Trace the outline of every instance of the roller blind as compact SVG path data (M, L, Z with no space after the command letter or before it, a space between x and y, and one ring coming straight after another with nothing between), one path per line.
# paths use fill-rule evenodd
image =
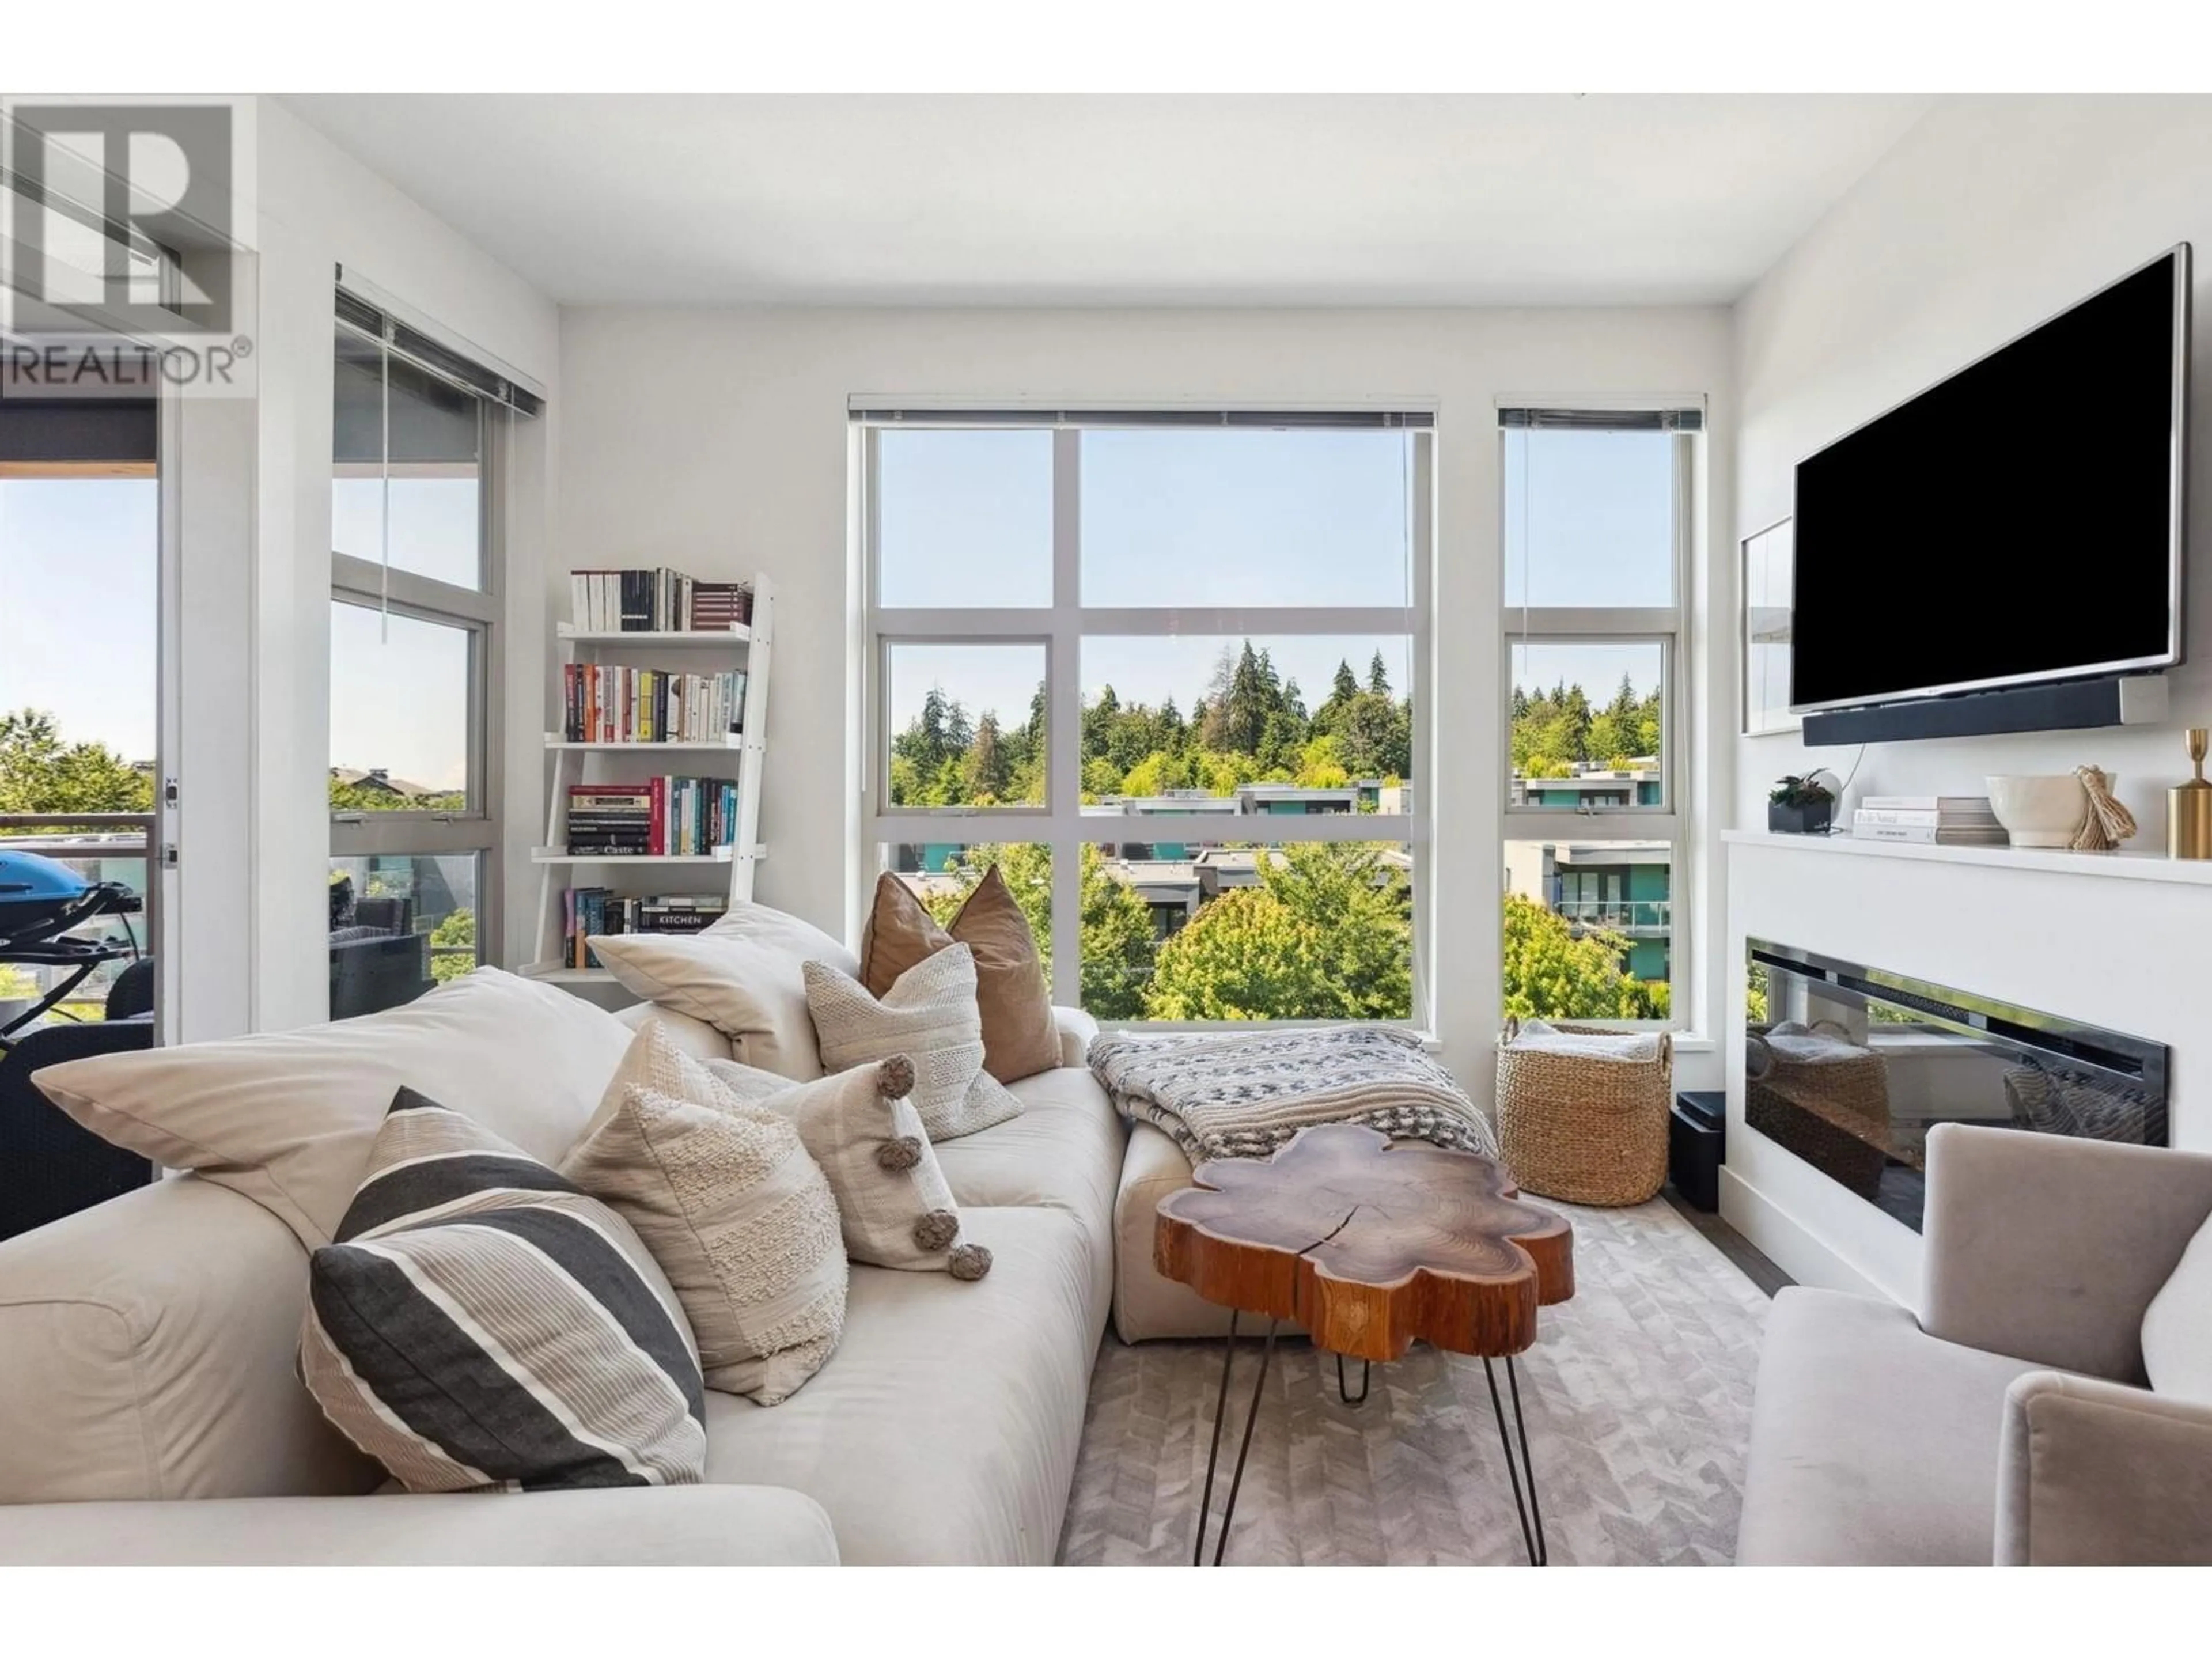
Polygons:
M1705 413L1701 408L1590 410L1502 407L1497 412L1501 428L1572 431L1662 432L1698 432L1705 429Z
M1328 429L1427 429L1436 424L1434 413L1417 410L1120 410L1096 409L916 409L872 405L850 409L850 420L860 424L957 427L1018 427L1097 426L1248 429L1317 428Z

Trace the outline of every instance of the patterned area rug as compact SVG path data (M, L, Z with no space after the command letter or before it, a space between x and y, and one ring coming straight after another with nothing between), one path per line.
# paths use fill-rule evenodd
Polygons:
M1662 1200L1624 1211L1557 1206L1576 1225L1577 1297L1544 1313L1540 1341L1517 1362L1553 1565L1724 1565L1732 1559L1765 1294ZM1225 1557L1231 1565L1519 1565L1526 1560L1481 1362L1416 1346L1401 1363L1376 1368L1366 1403L1349 1407L1338 1400L1334 1359L1303 1341L1279 1341ZM1188 1565L1192 1548L1222 1351L1219 1341L1122 1344L1109 1331L1097 1361L1060 1559L1066 1565ZM1214 1505L1218 1515L1259 1358L1257 1342L1241 1342Z

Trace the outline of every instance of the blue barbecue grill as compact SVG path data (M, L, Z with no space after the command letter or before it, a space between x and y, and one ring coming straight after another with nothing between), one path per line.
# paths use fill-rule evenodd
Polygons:
M126 921L123 939L75 939L65 937L71 930L102 916L127 916L143 910L141 896L122 883L89 882L59 860L27 851L0 848L0 963L70 969L36 1005L0 1027L0 1049L10 1045L15 1034L64 1000L100 964L140 953Z

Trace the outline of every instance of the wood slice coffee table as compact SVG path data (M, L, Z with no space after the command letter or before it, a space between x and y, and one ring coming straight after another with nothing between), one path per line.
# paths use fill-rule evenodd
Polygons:
M1528 1559L1541 1565L1547 1555L1513 1358L1536 1340L1538 1309L1572 1297L1572 1228L1564 1218L1522 1201L1504 1167L1486 1156L1389 1138L1364 1126L1329 1125L1305 1128L1269 1160L1210 1160L1194 1170L1194 1185L1159 1202L1154 1258L1158 1271L1231 1313L1193 1562L1201 1564L1240 1316L1252 1313L1269 1322L1213 1560L1221 1563L1279 1323L1287 1318L1304 1324L1316 1346L1337 1355L1340 1393L1345 1357L1371 1363L1401 1358L1414 1340L1483 1359ZM1504 1359L1515 1421L1509 1436L1492 1361Z

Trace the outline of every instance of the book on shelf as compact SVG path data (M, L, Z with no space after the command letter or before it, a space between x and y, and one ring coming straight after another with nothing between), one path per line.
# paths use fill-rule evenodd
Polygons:
M624 933L695 933L704 930L726 913L726 900L718 896L701 895L624 896L603 886L568 887L562 894L562 963L570 968L590 969L601 965L587 944L591 937Z
M708 674L682 673L620 665L574 663L563 665L564 741L586 743L715 742L742 729L749 674L744 669Z
M734 780L673 775L623 783L589 783L569 785L565 806L564 846L572 857L708 856L733 842L737 834L738 789Z
M1993 820L1987 823L1895 823L1869 818L1863 809L1854 816L1852 832L1854 838L1869 841L1931 845L1991 846L2002 847L2010 844L2007 832Z
M1988 796L1926 795L1869 795L1863 798L1858 810L1864 811L1922 811L1985 817L1993 817Z
M1998 820L1985 808L1979 811L1924 809L1860 807L1854 815L1854 823L1863 823L1936 827L1997 827Z
M666 567L649 568L579 569L571 572L571 614L575 627L592 633L726 631L751 622L752 585L743 581L706 582Z

